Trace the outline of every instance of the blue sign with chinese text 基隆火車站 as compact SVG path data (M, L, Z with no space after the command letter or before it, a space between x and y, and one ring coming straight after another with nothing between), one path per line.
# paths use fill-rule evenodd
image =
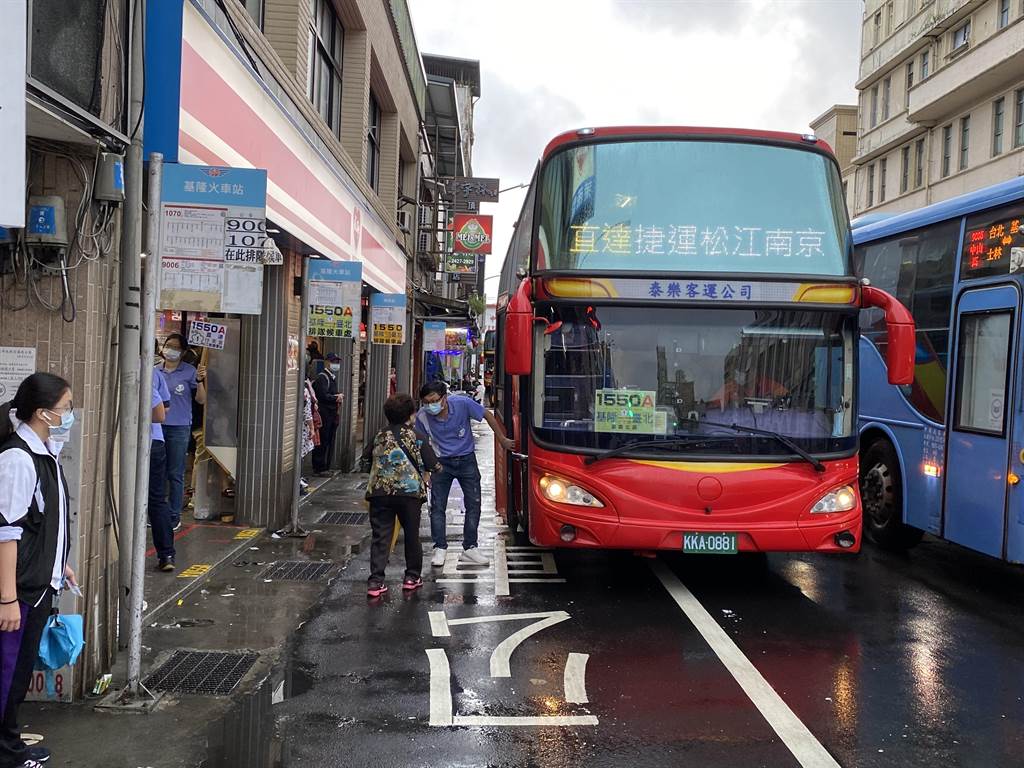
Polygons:
M162 203L169 203L266 208L267 171L262 169L217 167L171 163L164 163L162 174Z

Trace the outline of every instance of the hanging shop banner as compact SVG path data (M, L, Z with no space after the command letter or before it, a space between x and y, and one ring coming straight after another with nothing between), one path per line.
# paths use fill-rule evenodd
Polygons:
M308 262L308 292L309 312L307 332L309 336L339 338L353 338L354 331L358 329L361 312L362 266L360 262L343 262L320 259L313 259Z
M453 250L457 253L480 254L491 254L493 221L491 216L475 214L456 214L453 218Z
M493 178L467 177L457 177L451 185L452 190L457 204L465 202L477 204L484 202L499 202L499 179Z
M262 264L266 257L267 241L265 216L267 175L265 170L164 163L161 191L161 229L159 243L161 270L159 308L164 309L245 314L259 314L262 309Z
M13 399L22 381L36 371L36 347L0 347L0 403L8 402Z
M445 350L452 352L460 352L467 347L467 330L464 328L455 328L453 329L446 329L445 334Z
M423 326L423 348L425 352L432 352L446 349L445 338L446 340L446 323L443 321L424 321Z
M475 274L477 270L477 258L475 254L454 252L445 255L445 272L449 274Z
M395 294L375 293L370 296L371 318L371 341L375 344L400 345L405 342L406 294Z
M189 345L193 346L219 350L224 349L227 331L227 326L213 322L196 320L191 323L188 340Z

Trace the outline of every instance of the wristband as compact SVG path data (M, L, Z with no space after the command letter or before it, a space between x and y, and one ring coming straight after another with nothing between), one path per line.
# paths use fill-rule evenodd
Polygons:
M14 604L18 602L18 598L14 598L13 600L9 601L0 601L0 605L10 605Z

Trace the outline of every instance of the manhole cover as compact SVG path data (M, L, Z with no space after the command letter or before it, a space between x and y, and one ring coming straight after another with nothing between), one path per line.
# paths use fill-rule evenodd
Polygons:
M144 684L147 689L178 693L221 695L228 695L258 659L258 653L201 652L197 651L176 651L172 656L145 679Z
M321 524L336 525L368 525L368 513L338 512L329 512L317 521Z
M325 576L333 566L333 562L287 561L279 561L272 564L263 576L264 580L280 581L284 580L295 581L316 581Z

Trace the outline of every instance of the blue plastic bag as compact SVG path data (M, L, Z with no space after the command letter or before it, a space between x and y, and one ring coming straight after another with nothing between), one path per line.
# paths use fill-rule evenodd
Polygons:
M53 671L66 666L73 666L84 647L83 616L75 614L53 614L48 619L42 634L35 670L45 671L47 692L50 697L56 696Z

